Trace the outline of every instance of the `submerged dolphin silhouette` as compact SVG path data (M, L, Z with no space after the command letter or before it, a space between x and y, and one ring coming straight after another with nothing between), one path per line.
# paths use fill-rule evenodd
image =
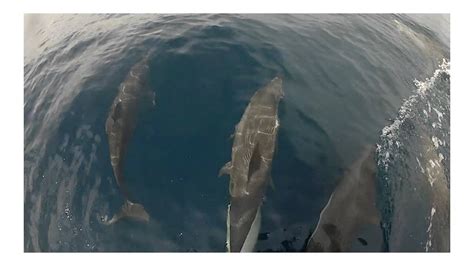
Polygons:
M125 199L125 202L118 213L114 215L111 219L104 223L111 224L125 217L147 222L149 221L149 215L141 204L130 202L128 191L124 183L123 166L128 144L136 125L136 120L139 112L140 102L147 97L152 99L153 106L155 105L154 98L154 93L151 91L149 81L149 55L143 59L132 67L126 78L120 86L120 90L111 107L105 126L108 139L111 163L117 184L121 192Z
M372 225L377 227L380 221L380 214L376 206L376 175L375 146L369 146L364 149L361 157L355 161L343 177L330 197L327 204L320 214L320 218L316 228L307 242L306 251L350 251L351 246L358 240L363 246L372 245L362 238L358 238L356 234L365 226Z
M232 160L224 165L219 172L219 176L226 174L230 176L229 188L230 202L228 206L227 229L227 249L231 252L241 252L252 251L256 243L260 226L260 208L267 184L271 179L270 174L279 124L278 114L278 106L283 94L281 77L277 77L254 94L235 130L232 151Z

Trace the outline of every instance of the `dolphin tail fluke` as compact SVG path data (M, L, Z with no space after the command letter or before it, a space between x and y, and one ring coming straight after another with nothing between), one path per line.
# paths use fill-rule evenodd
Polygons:
M114 223L124 218L126 218L136 220L142 222L149 222L150 217L143 206L143 205L129 201L127 200L122 206L119 212L113 216L110 220L106 221L105 224L109 225Z

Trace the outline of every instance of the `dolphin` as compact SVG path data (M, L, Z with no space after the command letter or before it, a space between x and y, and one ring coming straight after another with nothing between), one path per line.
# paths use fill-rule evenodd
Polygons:
M345 172L343 177L331 195L327 204L321 212L319 221L314 231L307 242L306 251L351 251L358 241L366 247L369 243L372 247L381 248L382 242L382 233L379 227L380 221L380 214L376 206L376 173L375 146L368 146L364 148L361 157L356 160ZM366 239L359 237L358 233L360 233L368 228L375 229L374 243L370 243Z
M229 189L230 197L230 202L228 206L227 225L227 239L226 244L228 252L249 252L253 250L257 240L261 220L260 209L267 184L271 181L271 168L279 125L278 112L279 101L283 98L282 78L277 76L264 87L258 90L252 97L240 121L235 128L231 160L220 169L219 176L230 175Z
M149 74L149 62L150 54L132 67L124 81L120 84L118 94L114 100L108 115L105 126L106 133L108 138L110 157L111 163L116 181L121 193L125 199L125 202L118 213L117 213L109 220L104 223L108 224L112 224L125 217L145 222L149 222L149 215L141 204L135 203L130 200L128 191L124 183L123 167L128 144L136 125L136 121L140 110L140 106L143 100L151 100L152 104L155 105L155 96L150 87Z
M450 187L449 180L446 174L449 174L444 167L443 161L444 157L439 151L435 144L436 139L431 138L427 133L420 133L421 143L424 150L423 158L420 159L424 165L426 179L425 186L428 187L429 201L431 205L431 209L429 215L429 224L426 232L427 234L427 238L425 246L425 251L444 252L450 252ZM395 227L397 231L401 229L399 225ZM437 143L441 143L439 139Z
M442 141L424 131L422 131L416 134L416 140L419 145L419 154L414 152L412 153L416 160L418 165L415 169L411 169L410 175L402 176L407 181L398 183L397 192L393 197L394 204L398 208L394 208L390 220L390 231L388 237L388 250L394 252L413 251L415 247L412 246L415 240L420 241L420 245L416 246L416 251L435 252L449 252L450 248L450 194L449 173L445 167L444 156L441 152L441 146L446 145Z

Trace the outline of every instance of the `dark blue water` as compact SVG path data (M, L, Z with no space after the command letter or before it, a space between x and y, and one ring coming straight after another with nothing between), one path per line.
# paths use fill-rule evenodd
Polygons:
M438 251L449 246L449 15L214 15L25 15L24 103L25 200L25 251L225 251L228 177L217 177L220 167L230 159L232 142L230 137L253 93L279 73L283 75L285 97L280 104L279 115L281 124L272 173L275 189L268 189L262 211L262 232L256 251L300 251L317 223L319 216L342 173L356 158L366 144L379 143L380 195L379 209L385 215L380 229L384 231L385 245L380 250ZM115 181L110 163L105 124L109 109L118 92L118 88L132 66L151 52L151 83L157 97L157 106L148 110L140 117L129 148L124 171L132 199L143 204L152 217L149 224L125 221L107 227L101 223L119 209L123 201ZM387 137L398 121L411 126ZM447 182L430 184L435 174L442 181L441 170ZM406 105L410 105L410 120L403 115ZM430 77L434 82L415 83ZM413 183L420 184L418 192L413 191ZM401 142L404 146L390 144L390 140Z

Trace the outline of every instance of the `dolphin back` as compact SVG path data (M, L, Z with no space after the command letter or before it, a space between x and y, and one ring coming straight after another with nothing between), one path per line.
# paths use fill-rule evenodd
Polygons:
M221 168L218 175L230 175L229 189L230 199L227 221L227 246L229 252L252 252L256 244L261 222L260 208L264 197L266 187L271 179L271 167L275 149L277 134L279 126L278 111L279 102L284 96L281 77L277 77L255 92L235 129L231 160Z
M312 252L331 251L339 251L346 252L352 250L354 241L358 239L365 247L368 242L361 238L356 237L360 230L365 227L373 229L378 238L378 227L380 215L375 203L377 191L375 181L376 176L375 145L365 146L361 155L352 165L348 170L329 198L328 202L320 214L320 218L316 227L306 245L306 251Z
M146 57L132 67L127 76L120 86L119 91L110 109L108 117L106 121L106 132L108 137L110 158L117 184L122 194L125 198L125 202L120 209L106 224L112 224L123 218L129 218L140 221L149 222L149 215L141 204L131 202L124 182L123 167L126 150L136 125L138 119L142 98L152 99L154 105L154 95L149 86L149 77L150 71L148 66L151 52Z

